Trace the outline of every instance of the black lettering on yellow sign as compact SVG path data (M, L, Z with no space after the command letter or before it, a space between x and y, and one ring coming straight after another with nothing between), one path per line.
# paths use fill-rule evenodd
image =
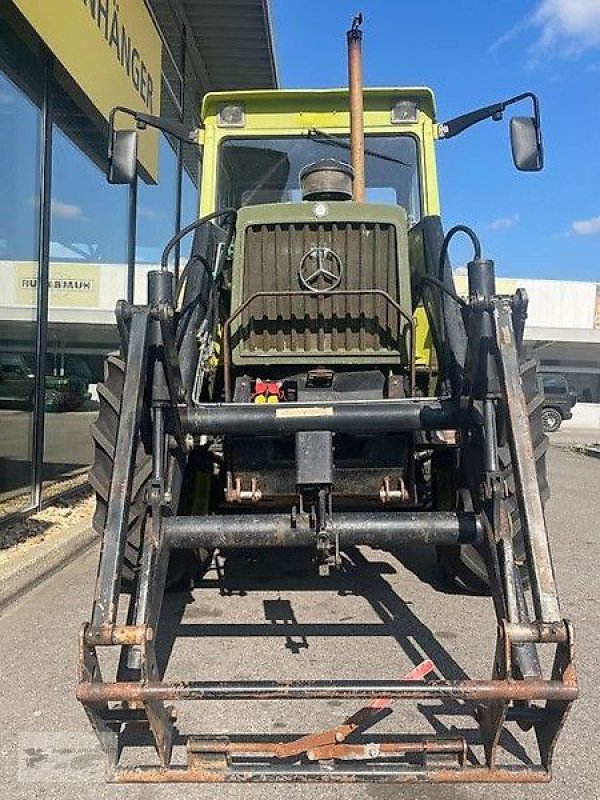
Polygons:
M62 279L49 279L48 283L49 289L61 291L93 291L94 286L94 282L90 280ZM21 288L33 290L37 289L37 278L24 278L21 282Z
M134 89L141 99L149 112L153 113L153 100L154 90L153 79L140 51L135 45L129 32L119 18L119 0L81 0L88 10L91 18L96 24L107 44L126 73Z

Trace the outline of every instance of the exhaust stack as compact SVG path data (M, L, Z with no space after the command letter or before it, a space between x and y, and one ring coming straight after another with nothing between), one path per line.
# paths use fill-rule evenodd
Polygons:
M360 27L363 21L363 15L359 13L354 17L351 28L347 33L348 55L348 73L350 108L350 140L352 165L354 172L353 197L354 201L364 201L365 191L365 162L364 139L363 100L362 58L362 31Z

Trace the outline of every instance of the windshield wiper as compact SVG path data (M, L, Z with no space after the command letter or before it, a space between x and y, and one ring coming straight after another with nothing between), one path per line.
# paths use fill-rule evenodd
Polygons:
M316 128L308 129L308 136L312 139L321 143L333 145L350 150L350 144L344 139L335 135L329 134ZM382 160L398 164L412 169L412 165L394 157L365 148L364 151L366 155Z

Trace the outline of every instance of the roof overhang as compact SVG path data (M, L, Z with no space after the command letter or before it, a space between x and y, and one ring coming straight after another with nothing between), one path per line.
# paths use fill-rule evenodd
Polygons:
M278 85L278 79L269 0L146 0L163 40L163 64L164 88L161 115L184 122L191 130L199 126L201 98L208 92L225 89L275 89ZM191 176L195 170L195 157L186 147L183 158ZM186 43L184 56L181 45L184 36Z
M272 18L269 0L179 0L189 23L189 29L204 63L210 84L210 90L265 89L278 87L278 76L272 26Z

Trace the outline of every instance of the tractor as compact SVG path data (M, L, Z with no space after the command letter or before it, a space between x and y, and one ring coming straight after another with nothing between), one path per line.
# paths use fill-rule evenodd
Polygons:
M547 446L535 365L523 348L528 297L497 295L494 269L473 229L462 225L443 232L438 200L435 147L485 119L501 120L508 105L531 103L532 114L510 120L511 151L517 170L534 173L544 166L539 101L529 92L439 123L431 90L424 88L362 88L360 18L348 31L349 89L218 92L205 96L193 144L203 152L199 218L166 243L159 269L149 272L147 303L119 302L115 313L121 350L107 358L105 382L98 387L101 411L92 432L97 454L89 477L98 497L94 523L102 541L92 613L81 632L77 694L106 753L112 781L121 782L528 782L549 781L554 747L577 690L572 627L561 615L545 520ZM435 547L440 571L453 591L490 595L497 621L496 646L489 678L453 680L435 678L427 661L402 678L364 681L351 671L346 680L286 681L280 674L253 681L165 681L155 653L165 591L202 573L216 553L233 561L270 556L270 564L298 562L319 581L344 568L344 552L356 546L393 549L399 545ZM186 700L201 702L366 701L365 705L334 729L293 737L266 731L263 736L182 735L170 704ZM450 698L471 709L482 757L473 756L473 731L425 737L408 731L373 739L368 729L389 712L391 702L442 701ZM109 180L115 184L135 181L138 129L150 126L185 140L189 133L168 120L127 109L114 109L109 140ZM448 247L458 234L472 244L467 297L456 294ZM536 758L505 758L500 735L517 725L535 741ZM123 759L130 726L146 732L154 750L144 764ZM183 237L192 234L191 257L179 274L171 265L171 254ZM138 128L116 129L118 113L131 115ZM103 678L107 660L115 678Z

